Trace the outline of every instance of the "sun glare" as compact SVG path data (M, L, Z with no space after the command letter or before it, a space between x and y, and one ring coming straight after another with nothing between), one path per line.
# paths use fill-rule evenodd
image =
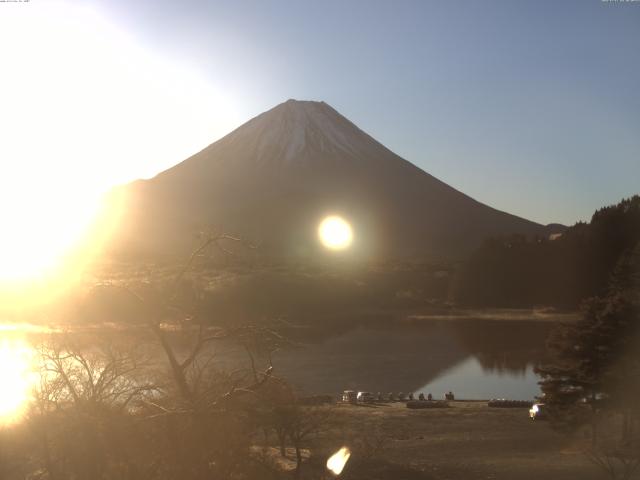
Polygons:
M102 205L103 194L117 184L153 175L207 145L216 134L224 133L235 118L227 97L188 67L155 54L141 46L100 12L86 2L51 1L3 5L0 21L0 56L3 62L0 117L0 221L3 225L0 240L0 285L3 289L43 278L59 271L71 255L77 259L78 243L87 233Z
M0 344L0 424L11 423L19 418L29 400L33 385L32 360L32 350L22 341L10 339L1 339Z
M342 250L347 248L351 245L353 238L352 228L348 222L339 216L328 216L320 224L318 231L318 233L320 240L325 247L334 250Z

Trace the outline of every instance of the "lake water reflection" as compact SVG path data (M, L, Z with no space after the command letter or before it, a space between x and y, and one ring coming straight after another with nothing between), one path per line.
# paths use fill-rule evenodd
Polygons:
M477 399L501 398L532 399L539 391L533 367L545 359L545 341L553 321L459 320L424 320L414 323L367 322L351 327L314 328L298 339L300 346L278 352L273 358L275 374L285 378L304 394L336 394L346 389L380 392L432 393L436 399L451 389L458 398ZM34 353L31 347L52 333L24 333L0 329L0 381L3 394L0 403L0 420L6 420L19 414L30 396L30 389L35 385L33 365L29 364ZM214 344L217 368L231 370L247 367L248 357L241 346L223 342ZM153 363L162 368L167 362L150 335L138 328L139 345L146 344L155 359ZM113 334L119 342L132 341L133 332L122 331ZM83 348L92 348L83 340Z
M534 366L545 359L545 340L553 323L536 321L446 320L433 321L425 320L418 324L395 324L391 326L363 326L306 344L303 348L282 352L276 358L275 369L308 394L333 393L346 389L364 390L376 392L431 392L437 399L451 389L459 398L480 399L498 398L531 399L539 393L538 380L533 371Z
M441 398L445 392L453 391L458 399L480 399L503 398L519 400L531 400L541 392L537 383L538 379L533 370L533 365L528 365L524 372L518 371L500 371L484 368L476 357L470 357L464 361L444 371L440 375L417 390L425 394L432 393L435 398Z

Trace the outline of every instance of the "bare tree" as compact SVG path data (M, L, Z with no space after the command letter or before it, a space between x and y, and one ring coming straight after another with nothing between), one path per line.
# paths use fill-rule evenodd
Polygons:
M153 397L159 390L144 368L147 364L146 358L132 347L116 346L112 339L92 340L91 347L79 348L79 339L64 335L52 338L40 347L40 381L34 393L35 401L27 419L42 463L50 478L66 478L73 476L88 478L133 478L127 472L139 472L135 467L136 461L126 448L134 412L144 399Z
M636 432L629 429L626 418L621 415L612 414L608 416L600 426L598 440L588 448L584 450L586 457L612 480L628 480L634 477L640 466L640 438ZM622 435L619 434L622 429Z

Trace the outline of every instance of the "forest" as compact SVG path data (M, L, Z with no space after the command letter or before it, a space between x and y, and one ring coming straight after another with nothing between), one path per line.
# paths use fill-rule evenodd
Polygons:
M489 238L460 267L453 286L456 301L461 305L491 307L523 307L546 306L569 309L577 309L583 299L604 293L614 268L622 256L640 242L640 196L636 195L613 205L599 209L593 215L589 223L580 222L569 228L560 237L548 238L527 238L519 235L502 238Z

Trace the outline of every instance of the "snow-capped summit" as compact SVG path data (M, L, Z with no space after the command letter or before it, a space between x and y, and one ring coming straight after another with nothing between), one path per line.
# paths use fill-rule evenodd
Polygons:
M255 117L210 147L210 153L220 148L231 148L242 151L253 163L272 167L279 166L289 166L293 164L311 160L309 153L321 153L333 156L341 154L361 159L371 147L371 143L378 143L330 106L322 101L303 101L290 99Z
M488 207L452 188L393 153L324 102L289 100L254 118L200 152L149 180L135 182L127 187L129 202L117 242L118 249L163 253L184 253L192 247L194 232L212 227L249 238L262 245L261 255L285 258L307 258L323 254L316 232L319 221L328 214L341 214L353 226L354 240L349 255L376 259L429 257L433 255L458 255L474 247L486 236L511 233L547 234L543 226Z
M306 149L332 153L342 152L355 155L361 150L363 132L324 102L306 101L301 101L290 99L247 123L244 128L235 131L230 137L242 142L248 138L254 138L256 142L257 162L268 152L278 149L282 161L286 163L293 161Z

